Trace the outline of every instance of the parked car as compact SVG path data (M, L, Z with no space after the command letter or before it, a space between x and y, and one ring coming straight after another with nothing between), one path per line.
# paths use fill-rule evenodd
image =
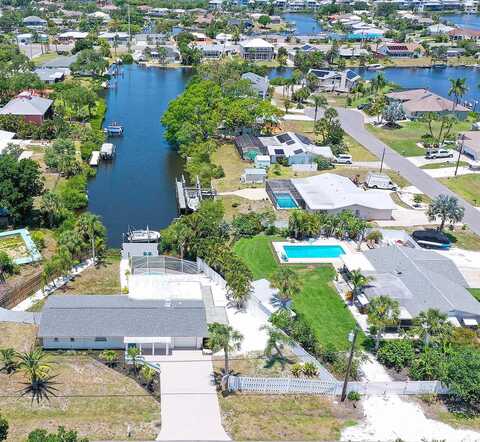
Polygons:
M439 148L441 149L428 149L426 153L425 158L429 159L446 158L453 158L453 153L451 150L443 149Z
M353 160L352 161L352 156L348 154L339 154L339 155L335 157L334 162L340 164L352 164Z
M366 186L369 188L376 189L397 190L397 184L393 183L388 175L376 173L369 173L366 178Z

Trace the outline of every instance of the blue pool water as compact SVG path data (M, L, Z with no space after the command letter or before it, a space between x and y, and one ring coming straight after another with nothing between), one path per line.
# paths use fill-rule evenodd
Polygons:
M288 259L293 258L299 259L304 258L338 258L345 253L342 247L337 245L295 245L289 246L287 245L282 247Z
M296 202L290 193L274 193L277 204L278 207L282 209L288 209L297 208L298 206Z

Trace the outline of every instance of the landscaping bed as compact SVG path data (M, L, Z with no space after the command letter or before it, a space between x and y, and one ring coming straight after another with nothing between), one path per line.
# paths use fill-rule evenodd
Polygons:
M34 346L38 327L32 324L15 323L7 322L0 322L0 349L13 348L15 351L20 352L28 351Z

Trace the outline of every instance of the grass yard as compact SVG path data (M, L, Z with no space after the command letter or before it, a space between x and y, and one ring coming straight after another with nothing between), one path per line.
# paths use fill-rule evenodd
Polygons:
M52 374L59 374L56 378L57 397L51 397L49 401L44 401L40 404L32 403L30 397L20 398L18 391L22 387L23 376L20 372L10 376L0 373L0 385L2 385L0 400L0 410L9 423L9 440L14 441L25 440L27 435L35 429L42 428L52 432L60 425L78 432L80 436L87 437L91 440L127 440L127 426L130 425L133 439L142 440L151 440L157 436L160 417L160 405L133 380L126 377L88 356L78 355L52 355L52 359L56 362L52 367Z
M475 298L476 299L480 302L480 288L468 288L468 290Z
M450 189L475 206L480 206L480 174L467 174L449 178L440 178L439 181Z
M231 191L247 187L254 187L240 184L240 178L243 173L245 168L254 167L252 163L242 160L237 150L233 144L222 144L212 155L212 161L213 163L222 167L225 173L225 177L212 180L212 183L215 189L220 192Z
M270 200L261 201L263 200L257 201L251 200L234 195L222 195L220 197L223 203L225 212L224 217L227 221L231 221L235 215L242 213L257 212L259 211L272 210L273 207ZM288 211L277 211L277 219L281 219L284 217L288 217Z
M268 395L257 395L236 394L225 397L219 396L220 405L222 412L223 423L226 430L234 440L339 440L342 428L356 424L361 417L359 409L355 409L347 403L343 404L336 404L330 399L318 396Z
M0 349L12 348L18 352L27 351L33 347L35 343L37 331L37 326L32 324L28 324L4 322L0 322Z
M59 55L55 52L48 52L36 57L32 60L35 66L39 66L44 63L51 61L59 57Z
M298 272L303 283L303 290L294 300L294 310L305 318L314 330L320 343L325 344L333 344L339 349L346 349L348 345L347 335L355 325L355 320L336 291L332 284L335 274L333 267L329 265L292 265ZM234 247L235 252L243 257L253 274L254 279L264 278L269 279L274 272L278 269L280 265L275 258L271 246L271 242L282 238L263 236L258 236L253 238L239 240Z
M400 123L401 127L396 129L392 129L377 127L369 124L365 127L381 140L402 155L407 157L414 156L423 156L426 151L415 144L422 141L421 137L428 132L428 125L420 121L410 121ZM471 123L469 120L456 123L451 135L455 135L461 131L470 130ZM433 123L434 133L438 133L440 122Z
M450 161L439 163L432 163L424 165L419 168L424 169L428 170L431 169L451 168L456 166L456 161L454 160L450 160ZM459 166L460 167L468 167L469 163L464 161L460 161Z

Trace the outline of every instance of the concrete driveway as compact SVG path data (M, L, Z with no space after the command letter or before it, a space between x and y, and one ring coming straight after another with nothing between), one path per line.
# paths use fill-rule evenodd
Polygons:
M213 370L211 357L202 355L201 351L179 350L174 350L172 355L163 357L160 362L161 372L161 414L162 424L160 433L157 440L231 440L222 428L220 410L216 390L212 380L212 374Z

